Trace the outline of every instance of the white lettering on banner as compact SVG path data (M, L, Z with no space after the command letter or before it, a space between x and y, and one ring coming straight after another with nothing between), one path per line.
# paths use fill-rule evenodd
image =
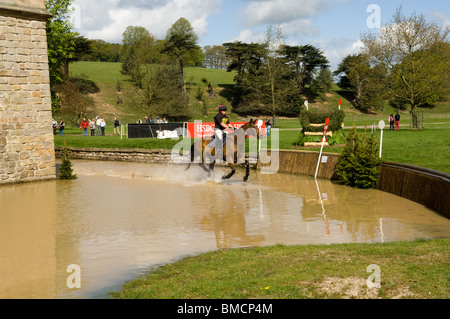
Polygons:
M193 123L188 123L188 130L193 138L201 138L206 136L210 136L214 135L214 132L215 124L211 122L205 123L204 123L200 121L196 121ZM236 129L238 129L243 126L247 122L232 122L231 125L232 126ZM260 133L264 134L265 130L265 124L264 121L262 127L260 127Z

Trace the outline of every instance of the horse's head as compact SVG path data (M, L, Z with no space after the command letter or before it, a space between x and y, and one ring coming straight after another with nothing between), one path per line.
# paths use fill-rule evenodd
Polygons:
M243 126L244 131L245 129L246 135L257 137L258 140L260 137L260 131L258 126L257 125L257 121L252 119L250 121Z

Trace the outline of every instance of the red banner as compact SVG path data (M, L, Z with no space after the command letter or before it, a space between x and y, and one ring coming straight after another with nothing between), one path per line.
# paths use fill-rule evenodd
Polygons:
M205 136L213 136L214 134L214 129L215 125L214 122L197 122L199 123L193 122L195 123L188 123L188 130L191 138L201 138ZM242 126L248 122L232 122L231 125L236 129L240 128ZM265 134L265 123L263 120L261 128L260 129L260 134Z

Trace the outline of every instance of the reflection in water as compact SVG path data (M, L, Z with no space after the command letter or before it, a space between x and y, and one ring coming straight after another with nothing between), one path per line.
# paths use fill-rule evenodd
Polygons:
M225 182L219 179L228 168L217 167L215 179L208 180L202 170L194 168L186 174L183 166L154 166L150 164L73 161L79 179L74 181L54 181L25 185L2 186L0 190L0 298L102 298L128 280L135 278L140 271L190 255L221 248L264 246L282 243L287 245L358 242L378 242L427 238L450 237L450 221L415 203L390 194L372 190L358 190L336 185L328 181L284 174L269 175L251 174L249 182L244 183L237 179ZM81 289L69 289L66 284L68 276L67 265L78 264L81 270Z

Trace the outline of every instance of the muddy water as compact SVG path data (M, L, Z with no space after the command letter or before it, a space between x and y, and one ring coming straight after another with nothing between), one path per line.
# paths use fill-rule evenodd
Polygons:
M217 167L215 177L209 180L197 166L186 173L183 166L154 166L149 164L73 161L75 171L79 177L76 181L52 181L41 183L0 187L0 298L105 298L108 291L120 289L121 284L136 277L147 268L171 262L182 257L220 248L263 246L278 244L320 244L358 242L368 243L429 238L450 237L450 221L419 204L383 192L352 189L335 185L328 181L284 174L263 175L252 172L247 183L240 182L244 172L238 171L232 181L224 182L219 179L229 169ZM78 264L82 288L68 288L67 279L78 273L66 267Z

